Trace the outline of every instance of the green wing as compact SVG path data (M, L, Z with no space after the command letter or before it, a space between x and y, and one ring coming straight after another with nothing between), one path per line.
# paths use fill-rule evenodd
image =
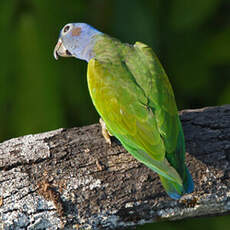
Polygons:
M166 150L166 152L170 153L174 152L176 148L179 129L178 114L173 91L170 83L166 74L157 57L154 53L151 48L144 44L139 42L134 45L138 57L139 61L137 61L132 58L127 58L127 64L130 70L135 76L135 78L140 87L144 89L146 96L149 101L149 105L154 111L156 118L157 126L161 136L163 138ZM135 61L140 64L137 72L133 67Z
M170 165L165 157L166 152L175 151L177 137L178 133L175 118L177 118L177 111L172 90L167 78L156 58L148 47L140 43L136 43L133 47L114 41L105 40L103 44L108 53L104 53L103 56L98 55L95 59L91 59L88 65L88 82L90 94L97 110L105 122L107 127L111 133L119 139L123 145L132 155L163 176L181 185L182 181L175 169Z

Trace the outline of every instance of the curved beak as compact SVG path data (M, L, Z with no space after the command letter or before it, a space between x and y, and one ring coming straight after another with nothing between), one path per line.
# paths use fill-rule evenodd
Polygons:
M62 41L59 37L59 39L54 49L54 50L53 54L55 59L56 59L57 61L59 56L66 57L71 57L72 55L64 46Z

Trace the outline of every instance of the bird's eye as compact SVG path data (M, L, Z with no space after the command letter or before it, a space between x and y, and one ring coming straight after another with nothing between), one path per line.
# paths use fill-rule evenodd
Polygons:
M70 26L68 25L64 28L63 32L64 30L64 33L68 32L70 28Z

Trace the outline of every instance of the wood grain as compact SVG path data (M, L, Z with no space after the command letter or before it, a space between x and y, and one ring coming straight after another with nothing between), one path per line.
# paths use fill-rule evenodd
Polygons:
M113 138L112 146L107 145L102 137L99 124L92 125L79 128L61 129L45 133L11 139L0 144L0 229L55 229L61 228L70 229L120 229L163 220L173 220L199 216L220 215L228 213L230 208L230 105L181 111L180 115L185 135L187 150L186 161L195 183L195 192L185 196L176 201L167 196L159 181L157 174L138 162Z

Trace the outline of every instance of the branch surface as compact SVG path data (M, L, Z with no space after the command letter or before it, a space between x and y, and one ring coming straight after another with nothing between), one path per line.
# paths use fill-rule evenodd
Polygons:
M114 139L111 146L107 145L101 134L100 126L96 124L79 128L59 129L54 131L11 139L0 144L0 229L58 229L62 228L69 229L120 229L163 220L173 220L201 216L220 215L229 213L230 207L230 105L181 111L180 116L183 126L186 142L186 161L195 183L195 192L185 196L176 201L167 196L159 181L157 174L138 162Z

